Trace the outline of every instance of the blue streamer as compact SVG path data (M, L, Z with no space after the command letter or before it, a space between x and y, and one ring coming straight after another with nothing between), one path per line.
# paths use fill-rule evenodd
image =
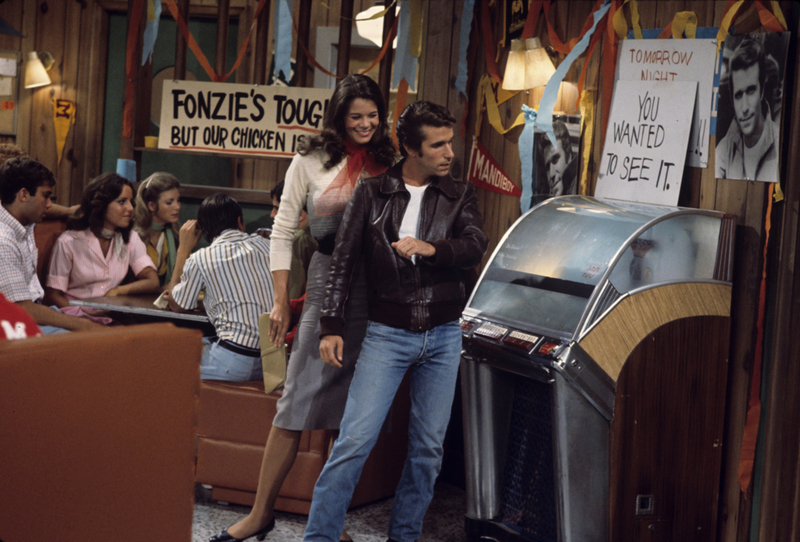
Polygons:
M132 182L137 182L137 177L136 173L137 169L135 160L123 159L118 159L117 161L116 172L118 175Z
M394 68L392 82L392 87L397 88L404 77L408 83L410 92L416 92L416 82L417 60L410 52L410 2L400 0L400 7L398 29L398 41L395 53Z
M554 74L550 79L546 86L541 100L540 101L539 112L536 123L537 127L546 134L555 147L557 143L552 126L553 111L557 98L560 85L562 81L575 59L579 57L586 49L599 21L606 13L610 7L610 0L605 0L605 4L594 13L594 20L591 28L576 45L566 58L562 61Z
M467 55L469 44L469 36L472 24L474 13L474 4L475 0L465 0L462 11L460 35L459 40L459 56L457 74L455 85L456 90L467 97L467 92L466 87L468 74Z
M285 81L291 81L292 76L291 69L291 57L292 35L292 0L278 0L276 7L274 34L274 40L275 50L274 54L275 70L275 78L278 79L281 72L283 73Z
M535 128L535 123L537 116L537 111L524 104L522 104L522 110L525 121L523 129L518 140L518 150L520 159L521 167L522 194L520 198L520 212L524 213L529 209L533 192L533 182L535 167L536 154L533 149Z
M145 65L147 61L152 59L153 52L158 33L158 27L162 9L161 2L160 0L148 0L148 2L153 4L155 18L153 22L147 21L143 35L142 61L142 65Z

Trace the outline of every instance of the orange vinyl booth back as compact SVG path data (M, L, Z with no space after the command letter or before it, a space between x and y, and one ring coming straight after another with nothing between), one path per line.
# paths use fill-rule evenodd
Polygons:
M0 342L0 540L7 542L56 540L60 542L126 540L191 541L192 531L197 404L199 393L200 332L157 324L72 333Z

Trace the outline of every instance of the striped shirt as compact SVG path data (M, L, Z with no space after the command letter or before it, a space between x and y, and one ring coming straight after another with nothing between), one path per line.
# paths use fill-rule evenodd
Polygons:
M34 231L35 224L24 226L4 208L0 205L0 292L11 302L28 301L38 301L42 299L44 292L36 273L38 254L34 239Z
M260 315L271 310L274 300L274 293L269 261L270 241L256 234L248 235L237 230L229 229L220 234L209 247L198 250L187 259L180 282L171 292L174 301L183 308L189 310L196 308L200 291L205 291L203 302L207 314L215 328L218 337L249 348L259 349L258 319Z

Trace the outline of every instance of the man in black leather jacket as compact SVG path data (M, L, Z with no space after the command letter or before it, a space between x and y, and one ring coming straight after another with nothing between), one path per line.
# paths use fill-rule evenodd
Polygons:
M425 101L409 104L395 124L404 160L381 175L361 181L355 189L338 232L322 309L320 353L325 363L340 368L345 301L354 267L362 257L368 278L369 324L351 385L338 439L315 487L305 540L338 540L343 527L345 514L365 461L375 442L405 372L411 372L411 408L408 455L395 498L388 533L390 539L403 542L419 539L423 518L433 495L433 486L441 465L444 435L449 421L461 351L461 334L458 320L466 300L465 272L479 264L488 246L473 184L454 181L449 175L455 119L445 108Z

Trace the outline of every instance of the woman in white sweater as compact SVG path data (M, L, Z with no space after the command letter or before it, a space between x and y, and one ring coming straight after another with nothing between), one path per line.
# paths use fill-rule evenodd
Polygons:
M291 260L292 241L303 207L307 206L310 228L319 246L309 265L306 300L288 365L285 385L266 445L254 506L247 517L212 537L210 542L238 541L253 537L261 541L274 526L273 508L279 490L295 459L302 430L338 429L354 367L366 329L367 301L363 269L353 281L347 306L348 326L345 335L342 368L336 369L325 364L319 355L319 314L335 238L343 213L358 179L382 173L396 161L396 150L390 138L384 99L378 85L367 76L353 74L339 81L325 112L322 133L304 141L287 172L280 207L274 221L270 256L275 292L275 304L270 315L270 338L277 347L282 345L289 325L290 315L287 285Z

